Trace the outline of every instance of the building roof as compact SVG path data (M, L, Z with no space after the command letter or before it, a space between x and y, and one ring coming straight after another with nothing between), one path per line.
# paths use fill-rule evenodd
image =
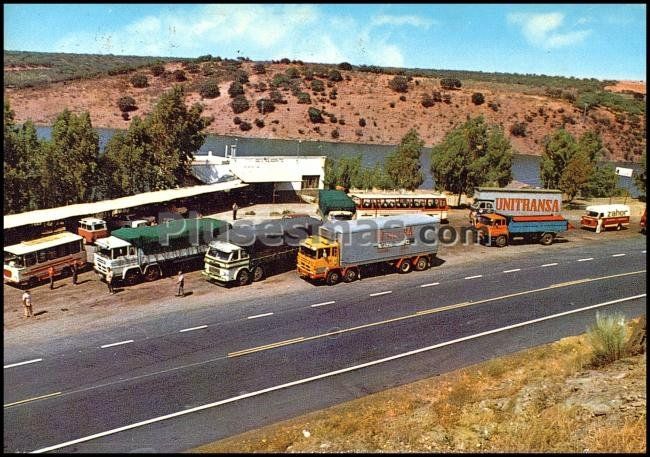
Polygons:
M37 249L44 249L73 241L81 240L83 238L76 234L70 232L64 231L40 238L21 242L21 243L5 247L4 250L16 255L21 255L26 253L33 252Z
M62 207L38 210L18 214L4 215L4 229L65 219L75 217L140 206L152 203L156 203L218 191L223 191L248 186L239 180L235 180L220 183L148 192L126 197L90 203L75 204Z

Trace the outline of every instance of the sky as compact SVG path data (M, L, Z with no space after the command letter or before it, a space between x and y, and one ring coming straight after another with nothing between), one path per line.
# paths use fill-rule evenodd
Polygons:
M646 7L644 3L626 4L233 4L4 4L4 50L126 55L192 58L208 54L225 58L248 57L253 60L278 60L285 57L314 63L348 63L394 67L538 74L621 80L646 80Z

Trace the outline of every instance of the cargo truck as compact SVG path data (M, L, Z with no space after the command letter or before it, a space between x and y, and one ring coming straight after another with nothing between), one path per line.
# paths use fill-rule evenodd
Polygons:
M356 204L344 191L338 190L319 190L319 213L323 221L340 220L350 220L355 218L356 212Z
M505 216L530 216L557 215L561 212L562 196L562 191L553 189L512 189L489 187L476 187L474 193L474 201L470 208L469 220L475 226L478 215L495 213Z
M135 228L124 228L113 231L110 237L97 239L95 243L98 249L94 254L94 270L105 279L109 269L113 271L114 278L122 280L127 285L132 285L144 278L147 281L153 281L170 272L175 273L182 266L193 261L202 261L210 242L230 227L227 222L209 218L199 219L178 219L154 226L146 226Z
M323 280L329 285L334 285L342 279L348 283L360 278L361 269L375 264L387 264L401 273L407 273L414 269L418 271L425 270L431 266L438 249L437 234L440 223L440 217L415 214L388 217L383 217L350 221L336 221L323 224L319 230L319 235L311 236L301 242L297 258L297 271L300 277L313 280Z
M628 227L630 222L630 206L621 204L605 204L603 205L594 205L585 207L585 213L581 218L581 228L586 229L593 230L597 233L612 228L616 230L620 230L625 227Z
M264 279L270 273L283 270L285 267L294 268L299 244L304 238L315 233L322 222L316 218L308 217L295 217L277 220L271 220L255 225L237 225L211 243L204 259L204 269L202 273L208 281L225 286L235 284L241 286Z
M505 216L496 213L480 214L475 225L478 230L478 237L480 243L492 246L505 247L511 240L519 238L531 242L539 242L543 245L548 245L552 244L557 234L565 231L569 229L568 221L560 215L522 216Z

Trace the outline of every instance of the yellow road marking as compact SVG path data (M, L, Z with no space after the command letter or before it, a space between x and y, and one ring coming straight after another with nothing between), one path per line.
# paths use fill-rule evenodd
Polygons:
M636 274L645 273L646 269L637 271L594 278L589 278L561 283L555 284L547 287L520 292L492 298L469 302L464 302L426 310L418 311L416 313L358 326L316 335L309 337L300 337L269 344L233 352L227 354L227 357L236 357L279 347L321 338L385 324L389 323L421 316L484 303L522 295L530 294L546 290L565 287L595 281Z
M61 392L56 392L54 393L53 393L37 397L35 397L15 402L7 404L3 404L5 408L16 405L24 403L42 399L55 396L60 395L63 393Z

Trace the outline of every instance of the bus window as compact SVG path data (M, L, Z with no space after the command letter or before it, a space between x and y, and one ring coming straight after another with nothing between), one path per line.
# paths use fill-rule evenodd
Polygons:
M37 262L37 258L35 253L29 253L24 255L25 265L27 267L34 266Z
M56 248L57 252L56 253L57 257L63 257L69 255L69 253L70 243L66 243L61 245Z
M81 240L79 241L74 241L70 243L68 243L69 249L69 253L71 254L78 253L82 248L82 242Z

